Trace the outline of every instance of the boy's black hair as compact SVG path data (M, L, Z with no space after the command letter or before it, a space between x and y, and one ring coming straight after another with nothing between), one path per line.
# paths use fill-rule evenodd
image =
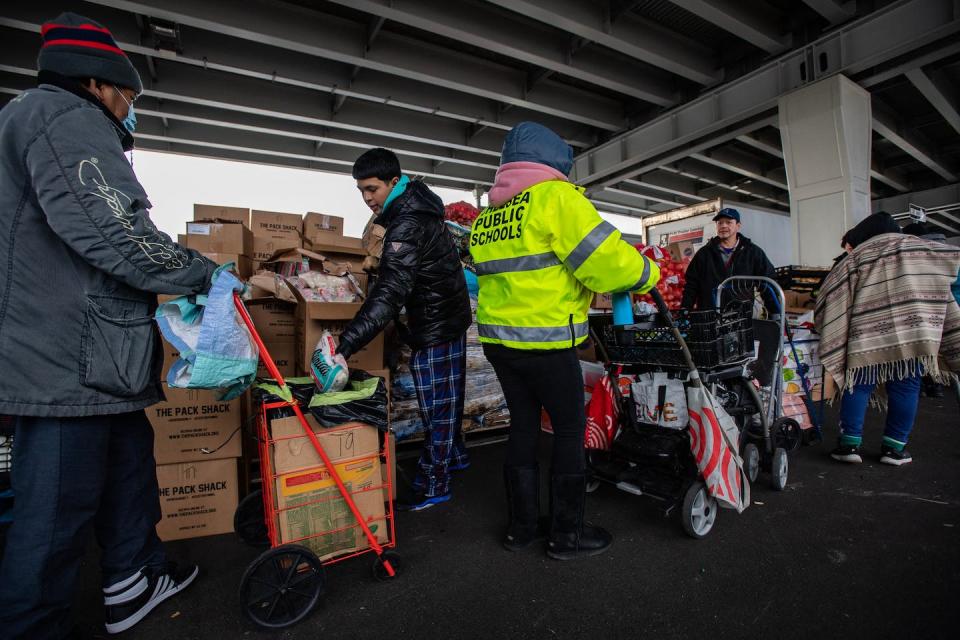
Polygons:
M385 182L401 177L401 170L399 161L395 153L385 148L373 148L363 153L355 162L352 169L352 175L355 180L365 179L374 177Z

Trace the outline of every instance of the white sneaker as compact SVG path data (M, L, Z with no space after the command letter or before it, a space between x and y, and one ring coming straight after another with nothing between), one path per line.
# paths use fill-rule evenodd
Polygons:
M175 563L171 562L159 567L145 567L122 582L104 588L106 631L111 634L123 632L134 626L159 604L192 584L200 569L195 565L179 568Z

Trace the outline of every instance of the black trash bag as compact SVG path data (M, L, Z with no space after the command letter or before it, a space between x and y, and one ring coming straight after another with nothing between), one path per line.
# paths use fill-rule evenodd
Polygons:
M313 406L309 406L309 411L322 427L335 427L347 422L362 422L383 431L388 431L387 410L387 389L383 378L375 377L362 370L351 371L349 386L342 392L315 395ZM318 401L334 400L339 396L355 396L359 393L363 397L342 402L318 405ZM374 388L372 380L377 380Z
M286 383L297 403L303 412L307 411L311 399L316 391L316 385L312 378L308 377L285 378ZM264 404L287 402L277 394L278 390L276 381L266 378L257 380L253 387L253 398L256 406ZM296 416L294 410L289 406L267 409L266 415L268 420L278 419Z

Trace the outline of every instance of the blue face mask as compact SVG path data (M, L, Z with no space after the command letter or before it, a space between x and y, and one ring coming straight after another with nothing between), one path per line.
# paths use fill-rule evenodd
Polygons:
M123 119L122 123L127 130L131 133L135 131L137 120L133 103L132 101L128 101L122 92L114 86L113 88L128 106L128 115Z
M131 104L129 108L128 115L122 122L126 129L131 133L135 131L137 120L135 113L134 106Z

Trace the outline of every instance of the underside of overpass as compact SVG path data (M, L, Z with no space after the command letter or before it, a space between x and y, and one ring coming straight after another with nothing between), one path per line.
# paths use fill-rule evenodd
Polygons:
M396 150L406 171L438 185L484 192L492 184L504 134L519 121L536 120L554 129L573 146L577 155L573 176L602 211L642 217L719 196L773 210L788 211L790 201L777 115L779 97L834 74L843 74L870 92L873 116L870 188L875 205L899 214L911 203L930 208L930 220L952 235L960 235L960 7L952 0L263 0L240 2L176 0L57 1L5 2L0 9L0 102L35 84L40 24L69 9L105 24L140 71L146 88L138 104L138 148L347 173L358 153L374 145Z

